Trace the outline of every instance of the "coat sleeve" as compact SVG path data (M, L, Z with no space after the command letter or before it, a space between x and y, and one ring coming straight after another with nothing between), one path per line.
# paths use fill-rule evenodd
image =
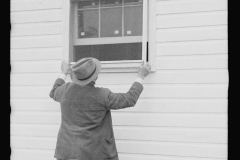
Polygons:
M134 82L133 84L127 93L114 93L107 89L107 95L106 93L105 104L106 102L107 109L121 109L129 107L133 107L136 103L140 95L143 90L143 85L138 82Z
M61 98L63 94L64 86L63 84L65 84L65 81L63 79L59 78L55 81L55 82L51 91L50 90L50 94L49 94L51 98L53 98L55 101L60 102L61 100Z

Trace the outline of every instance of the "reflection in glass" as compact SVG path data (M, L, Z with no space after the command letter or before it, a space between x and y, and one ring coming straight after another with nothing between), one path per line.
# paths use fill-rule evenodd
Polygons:
M141 60L142 58L142 43L140 42L138 43L128 43L114 44L94 45L85 45L75 46L74 49L73 61L75 62L82 58L87 57L94 57L100 60L101 61L108 61L127 60Z
M143 12L143 8L142 5L138 6L126 7L124 9L124 36L138 36L142 35Z
M96 9L92 10L79 10L78 13L78 37L81 38L91 38L98 37L98 33L99 23L98 25L99 14L98 10L94 10Z
M143 0L124 0L124 4L127 5L138 4L142 4L143 2Z
M101 1L101 5L102 7L105 6L121 6L122 4L122 0L99 0Z
M78 0L78 9L89 8L94 8L98 7L99 3L99 0Z
M100 10L101 13L100 22L101 20L100 24L101 28L100 35L102 37L118 37L122 36L122 8L120 7L116 7L118 8L105 8Z

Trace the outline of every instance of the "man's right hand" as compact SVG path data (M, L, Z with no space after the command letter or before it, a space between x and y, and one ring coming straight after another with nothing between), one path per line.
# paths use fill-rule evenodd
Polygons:
M70 67L69 63L64 60L63 60L61 64L61 65L62 74L63 72L66 76L68 72L68 71L70 68Z
M143 79L149 75L151 71L151 67L146 61L144 64L144 60L138 70L138 76L136 77L139 77Z

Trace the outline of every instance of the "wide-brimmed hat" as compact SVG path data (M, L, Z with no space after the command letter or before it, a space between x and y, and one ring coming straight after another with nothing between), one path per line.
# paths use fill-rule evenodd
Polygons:
M87 58L83 58L78 61L73 65L71 67L71 77L73 82L77 84L82 86L86 85L92 81L97 77L100 72L101 68L101 64L99 60L95 58L89 57L85 57Z

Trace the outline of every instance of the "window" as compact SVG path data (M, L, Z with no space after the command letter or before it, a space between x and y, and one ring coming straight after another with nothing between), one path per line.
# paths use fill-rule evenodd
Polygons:
M148 43L149 31L149 0L71 0L72 3L65 3L63 10L64 34L63 40L65 51L69 51L69 54L63 56L70 60L71 64L84 57L94 57L98 59L102 62L104 68L114 69L115 68L124 68L128 71L139 66L142 60L149 60L148 50L149 51Z

